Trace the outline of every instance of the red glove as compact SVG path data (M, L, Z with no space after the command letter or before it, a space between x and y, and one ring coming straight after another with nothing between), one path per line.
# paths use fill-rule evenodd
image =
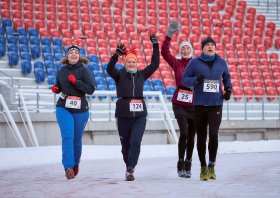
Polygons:
M59 90L59 88L57 84L55 84L54 86L53 84L52 91L52 92L57 93L61 92Z
M72 75L69 73L68 80L74 84L76 83L76 78Z

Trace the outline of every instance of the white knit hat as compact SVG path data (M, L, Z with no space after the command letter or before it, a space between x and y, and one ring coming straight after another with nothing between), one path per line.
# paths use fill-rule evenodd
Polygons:
M192 46L189 42L185 41L182 43L181 42L180 49L180 53L181 57L186 59L187 58L191 58L193 54L193 50ZM181 50L183 46L186 46L186 44L189 48L190 46L191 52L188 56L184 56L181 54Z

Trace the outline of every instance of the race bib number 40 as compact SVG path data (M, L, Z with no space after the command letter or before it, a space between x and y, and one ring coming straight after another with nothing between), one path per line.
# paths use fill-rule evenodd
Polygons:
M203 92L208 92L219 93L219 80L204 80Z
M77 109L81 109L81 98L79 97L72 96L68 96L66 99L65 107L70 108Z
M134 111L132 112L139 111L144 111L143 108L143 104L142 100L131 100L130 103L130 111Z
M193 97L193 92L185 90L183 90L179 89L178 96L177 95L177 100L183 102L192 103Z

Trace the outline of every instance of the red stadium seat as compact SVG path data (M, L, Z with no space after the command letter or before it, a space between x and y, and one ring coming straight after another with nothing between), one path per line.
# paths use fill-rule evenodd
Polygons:
M263 88L263 84L261 80L257 79L254 79L253 81L254 87L259 87Z
M150 41L142 41L143 45L143 48L146 49L152 49L152 45Z
M242 28L243 25L241 21L237 20L234 20L234 28Z
M47 19L50 20L51 20L56 22L57 20L56 14L54 13L47 12ZM67 18L68 20L68 17Z
M194 56L197 57L201 55L202 53L202 51L200 50L195 50L194 52Z
M217 43L221 43L221 38L220 37L216 35L212 35L213 40Z
M244 72L245 73L249 73L249 71L248 67L244 65L240 65L239 68L240 73Z
M263 88L261 87L255 87L255 95L258 96L264 96L265 93ZM263 98L261 97L255 97L259 100L260 100Z
M46 21L45 20L45 13L41 12L35 12L35 16L36 20Z
M253 79L257 79L261 80L262 78L260 74L261 73L254 72L253 71L252 76Z
M254 45L257 46L261 44L262 44L262 38L258 36L254 36L253 38L254 42Z
M87 47L91 47L96 48L97 44L96 46L96 43L94 39L86 39L86 41Z
M277 29L276 32L276 36L279 37L280 37L280 29Z
M89 7L89 2L86 0L80 0L80 6Z
M228 36L224 35L223 37L222 35L222 40L224 45L231 43L231 38Z
M224 35L228 36L228 37L232 38L233 35L232 28L224 28Z
M243 51L238 51L238 59L247 59L247 54Z
M236 13L241 13L239 14L245 15L245 9L243 7L239 6L237 6L236 9Z
M273 41L271 37L264 37L264 44L266 48L271 48L273 45Z
M36 28L40 33L40 29L43 28L45 29L45 22L44 22L40 20L36 20L35 22L36 26Z
M192 33L197 35L198 36L202 35L201 34L201 30L200 27L193 26L192 29Z
M253 30L249 28L245 28L244 31L245 36L253 37Z
M221 51L225 51L225 46L223 44L219 43L217 43L216 46L216 50Z
M34 22L32 20L28 19L24 19L25 28L28 32L29 28L34 28Z
M56 22L52 21L47 20L49 21L47 21L47 26L48 30L57 29L57 25Z
M131 32L135 32L135 28L134 25L128 24L126 26L126 31L129 35Z
M204 19L202 20L203 28L205 27L207 27L211 28L212 24L210 19Z
M245 28L249 28L253 30L254 28L254 23L252 21L246 20L245 23Z
M257 59L253 58L249 59L249 60L251 67L252 65L259 66L259 61Z
M115 1L114 4L116 8L123 10L124 9L124 5L123 1Z
M133 18L130 16L125 16L125 23L126 25L131 24L133 25L134 23L134 18Z
M234 32L235 36L239 36L241 39L243 36L243 30L240 28L234 28Z
M99 47L108 48L108 44L106 40L100 39L98 39L98 47L101 48Z
M79 14L71 13L70 16L70 21L76 22L79 23ZM67 18L66 22L68 22L68 16L67 14Z
M275 84L277 88L277 90L280 86L280 80L275 80ZM278 90L278 96L280 94Z
M256 52L250 51L249 50L248 55L249 59L257 59L257 55Z
M280 80L280 73L276 72L274 73L273 74L275 80Z
M152 25L150 25L149 24L148 29L149 34L153 34L156 35L158 31L156 26ZM174 37L175 38L173 35L172 39Z
M273 52L270 52L269 55L270 59L278 59L278 54Z
M230 6L226 6L225 9L226 13L230 14L230 16L233 16L234 14L234 7Z
M230 21L231 19L231 15L228 13L223 13L222 15L222 19L223 21L228 20Z
M235 20L241 21L243 24L244 20L244 15L240 13L236 13L235 16Z
M270 73L270 70L268 66L261 66L261 72L264 73L265 72Z
M263 75L264 79L268 79L272 80L272 75L270 73L266 72L264 72Z
M211 20L210 19L210 14L207 12L201 12L201 16L202 20L205 19ZM186 18L188 17L183 17ZM182 17L181 16L181 18L182 18Z
M253 91L252 87L244 87L244 95L249 96L254 96L254 89ZM246 97L247 100L253 99L253 97Z
M13 18L14 20L16 18L22 20L22 12L17 10L13 10L12 12ZM2 13L3 18L6 18L4 13ZM12 17L8 17L9 19Z
M61 38L61 34L59 30L55 29L51 29L50 31L51 33L51 37L54 38L54 37Z
M234 95L238 96L239 94L239 96L244 94L243 93L243 92L241 88L239 87L233 87L232 91L233 89L233 95ZM237 100L238 100L242 99L242 97L233 97Z
M111 49L113 48L117 48L117 47L119 43L117 40L109 40L109 44Z
M245 17L246 17L246 20L248 20L254 23L255 21L255 16L249 13L247 13Z
M59 5L58 8L58 12L63 13L69 14L68 13L68 8L65 6L63 6Z
M188 8L188 4L186 3L180 3L179 6L181 12L184 11L188 12L189 11Z
M110 8L111 4L110 2L106 1L102 1L101 3L101 7L104 8Z
M191 18L201 19L200 18L200 13L196 12L192 12L191 14Z
M268 21L267 24L267 28L269 28L273 30L274 32L276 27L276 26L274 22Z
M241 79L244 80L246 79L250 81L251 80L251 76L247 73L243 72L242 74L241 72Z
M92 14L97 14L101 15L101 11L100 10L98 6L98 8L96 7L92 7L91 10Z
M242 38L241 38L238 36L233 36L233 43L236 47L237 45L242 43Z
M248 67L248 63L247 59L239 59L240 66L241 65L243 65Z
M117 24L123 24L123 20L122 16L114 16L114 23ZM137 18L138 18L138 17L137 16ZM138 24L138 21L137 22Z
M80 28L79 23L72 21L70 23L70 29L73 33L74 31L75 30L79 30Z
M246 47L245 46L241 44L238 44L236 45L237 51L241 51L245 52L246 51Z
M268 56L266 52L264 52L260 51L259 53L258 51L259 59L264 59L268 60Z
M233 72L238 73L238 71L237 67L233 65L229 65L228 68L229 72Z
M223 33L221 28L217 27L213 27L213 34L221 37Z
M237 74L239 73L234 72L230 72L231 76L231 79L234 79L239 81L240 79L239 75Z
M236 59L236 57L235 52L231 51L227 51L227 56L228 60L230 58Z
M261 51L266 52L267 50L265 46L261 44L257 46L259 53Z
M256 21L256 28L258 28L262 30L264 30L265 26L265 24L261 21Z
M217 0L217 5L219 9L220 10L224 10L225 8L225 1L223 0Z
M153 17L148 17L148 24L150 25L157 26L157 18Z
M252 84L250 80L246 79L242 79L242 84L243 88L248 87L252 88Z
M144 41L150 41L150 35L146 33L142 33L140 34L141 36L141 40Z
M62 29L61 33L62 31L62 36L63 38L67 38L72 39L72 32L67 29Z
M195 44L193 43L198 43L199 41L199 36L195 35L196 34L191 34L190 37L190 41L193 46Z
M247 36L244 36L243 39L243 44L246 46L250 44L252 44L252 38Z
M140 35L139 34L134 32L130 32L129 36L130 34L130 39L133 40L140 41Z
M274 30L270 29L271 28L266 28L265 31L265 36L267 37L271 37L273 40L274 36Z
M260 73L259 68L258 66L252 65L251 64L250 69L251 73L255 72Z
M269 63L267 59L260 59L260 64L264 66L269 66ZM262 52L265 53L267 52Z
M69 6L77 6L78 8L78 1L76 0L69 0Z
M140 41L133 40L132 43L133 46L138 49L141 49L142 45L141 45Z
M167 30L168 27L163 25L161 25L159 26L159 31L160 33L165 34ZM183 29L182 29L182 32L183 32ZM183 27L182 27L183 28Z
M152 2L148 2L148 6L147 4L149 10L157 10L157 6L156 3ZM166 4L160 4L159 6L161 6L161 10L167 10L162 7L165 5L166 7ZM138 6L137 7L138 9Z
M267 87L266 89L267 93L268 96L276 96L277 94L276 93L276 89L271 87ZM277 98L275 97L268 97L268 99L270 100L274 100Z
M206 36L211 37L212 33L212 29L209 27L203 27L203 34L208 35Z
M106 33L101 31L97 31L96 33L98 41L99 39L106 40L107 36L107 34Z
M275 40L275 46L276 48L280 48L280 37L276 37Z
M103 24L104 26L104 31L108 34L109 31L113 31L113 27L112 24L106 23L108 24ZM101 25L101 29L102 31L102 27ZM99 23L98 25L100 25ZM95 30L95 32L96 32L96 31Z
M201 24L199 19L191 19L192 23L192 26L195 26L200 27Z
M91 22L91 18L90 15L86 14L81 14L81 20L82 22L86 22L90 23ZM103 15L104 18L103 18L105 22L106 16L107 15ZM76 22L78 22L77 20Z
M240 81L235 79L231 79L232 87L241 87Z
M17 3L13 2L12 5L12 11L17 11L15 10L20 11L22 12L22 5L19 3ZM2 8L0 9L6 10L10 10L10 8L6 9L8 8L4 9L6 8ZM9 6L9 3L8 4Z
M23 21L20 19L14 18L13 21L13 23L15 31L17 31L18 27L23 27Z
M46 37L50 38L50 31L44 28L40 28L40 32L39 30L40 34L40 37Z
M250 51L256 52L256 47L254 45L250 44L247 45L247 49L248 53Z

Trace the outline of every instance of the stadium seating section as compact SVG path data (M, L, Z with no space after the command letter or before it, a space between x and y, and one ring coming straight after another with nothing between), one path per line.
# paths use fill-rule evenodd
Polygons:
M280 48L280 29L276 29L275 24L266 20L264 15L256 13L256 8L248 7L245 0L165 0L118 0L114 1L106 0L101 1L97 0L29 0L19 1L1 0L0 57L7 56L11 66L21 63L22 72L27 74L34 71L37 82L43 82L47 79L50 85L55 84L57 71L64 66L59 62L64 56L74 37L78 39L77 44L80 48L82 57L90 59L90 64L84 66L93 74L97 90L116 90L115 81L106 73L106 68L111 56L120 42L128 48L134 45L137 49L138 63L138 70L144 69L151 63L152 46L149 40L149 34L156 34L159 39L159 45L162 46L168 25L173 20L179 21L180 30L172 37L170 49L172 55L176 56L179 52L179 46L182 41L189 41L193 45L195 58L201 54L201 41L210 36L217 42L217 53L227 61L229 70L232 77L233 95L246 95L248 100L257 95L260 100L266 93L272 101L280 90L280 65L277 53L267 52L267 48ZM174 72L161 56L159 69L145 82L144 91L160 91L164 94L172 95L176 88ZM122 62L120 58L115 68L122 69ZM140 32L145 26L146 32ZM85 35L86 39L78 38ZM104 95L99 98L106 98ZM239 96L234 99L241 99Z

